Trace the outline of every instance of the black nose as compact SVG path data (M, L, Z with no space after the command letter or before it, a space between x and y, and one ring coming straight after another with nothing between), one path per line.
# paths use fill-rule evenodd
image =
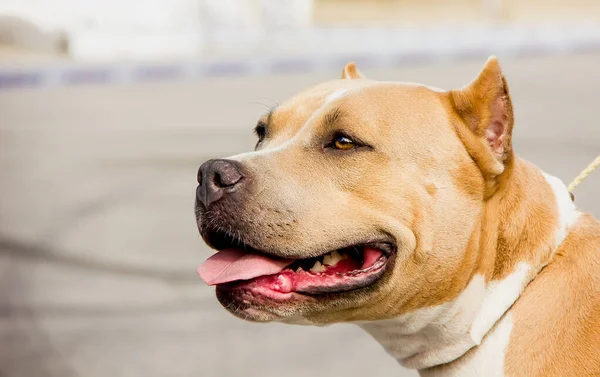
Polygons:
M222 198L224 194L230 193L239 187L244 180L244 176L242 173L238 162L229 160L219 159L207 161L200 166L198 173L198 181L199 185L196 192L197 199L206 207Z

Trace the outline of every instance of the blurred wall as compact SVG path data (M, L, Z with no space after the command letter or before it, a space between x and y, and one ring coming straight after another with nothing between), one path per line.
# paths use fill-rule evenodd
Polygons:
M600 22L600 0L340 0L48 0L0 0L0 44L16 46L26 49L58 54L64 53L73 58L85 61L167 59L206 55L242 55L250 52L258 54L290 52L307 35L330 31L340 27L422 27L451 25L463 27L478 25L512 24L519 25L591 21Z
M494 21L507 22L527 22L552 21L556 22L573 21L600 21L600 1L594 0L442 0L314 0L314 19L317 24L344 24L355 25L392 24L396 25L421 24Z
M68 36L69 54L74 58L88 60L171 57L188 56L205 52L240 52L259 43L262 35L274 27L302 27L310 23L312 0L306 0L95 0L0 0L0 30L2 26L2 17L18 18L38 28L40 42L48 34L63 30ZM29 43L26 47L31 48L37 45ZM16 38L4 38L9 42ZM17 34L21 31L13 29ZM37 43L45 46L49 44Z

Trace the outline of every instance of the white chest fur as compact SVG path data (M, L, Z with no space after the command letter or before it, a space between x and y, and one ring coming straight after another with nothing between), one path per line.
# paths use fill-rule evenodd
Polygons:
M526 263L520 263L510 275L500 281L494 281L486 286L482 275L475 275L461 294L454 300L437 306L420 309L393 319L361 323L360 326L372 335L386 350L390 354L406 367L414 369L424 369L451 362L462 356L474 346L481 345L474 353L479 361L491 368L490 362L485 362L486 357L494 358L494 363L502 365L504 352L497 352L505 347L504 338L508 340L512 326L509 319L502 326L498 325L494 331L497 335L488 332L518 297L531 278L527 272L531 269ZM438 374L438 376L454 376L458 374ZM484 347L481 339L487 334ZM493 352L488 355L486 350Z
M388 353L399 361L403 365L410 368L419 369L426 368L451 361L462 355L476 344L470 336L471 321L479 310L485 291L485 284L483 276L477 274L457 299L437 306L420 309L393 319L363 323L359 325L374 337L385 348Z
M420 371L420 375L424 377L504 377L504 363L506 350L509 343L513 324L511 314L507 313L502 319L488 334L481 344L459 360L446 366L429 370Z

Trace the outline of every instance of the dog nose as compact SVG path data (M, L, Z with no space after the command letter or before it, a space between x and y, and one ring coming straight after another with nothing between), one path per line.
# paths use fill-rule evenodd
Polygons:
M206 207L222 198L224 194L229 193L237 189L244 179L244 176L241 171L239 165L236 161L220 159L208 160L200 166L198 173L198 181L199 185L196 192L197 199Z

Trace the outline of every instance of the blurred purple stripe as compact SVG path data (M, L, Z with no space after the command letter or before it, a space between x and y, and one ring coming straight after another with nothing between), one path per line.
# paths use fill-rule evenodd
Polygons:
M440 59L440 56L435 54L424 52L409 52L407 53L402 53L394 55L393 59L392 59L394 66L398 66L415 65L434 62Z
M203 76L230 76L241 75L251 73L256 65L246 61L223 61L221 62L207 63L204 67Z
M348 61L354 61L362 69L389 66L397 67L431 63L443 60L463 60L484 59L491 54L508 55L519 57L541 56L570 53L592 52L600 50L600 42L591 39L560 46L549 44L517 44L493 49L487 46L466 46L446 51L411 51L387 54L341 54L326 56L314 56L282 58L252 58L236 60L210 61L187 61L169 64L143 64L128 66L113 64L87 68L74 66L50 66L44 69L34 68L0 69L0 89L27 87L64 86L91 83L105 84L117 82L128 82L132 83L153 80L174 80L187 78L229 76L240 76L256 74L307 72L323 69L340 70Z
M186 72L183 65L168 64L170 65L147 65L134 68L133 73L133 79L137 81L153 80L174 79L183 78Z
M268 72L276 73L297 72L307 72L313 70L316 60L308 58L290 58L288 59L277 59L273 61L268 64Z
M359 69L365 69L377 66L377 61L381 62L381 59L374 58L373 56L361 55L347 55L343 56L335 57L334 61L331 68L342 70L345 65L350 62L354 62Z
M469 60L482 59L482 60L487 59L490 55L494 55L494 52L486 48L467 48L452 55L453 58L459 61Z
M32 71L28 72L0 72L0 89L9 88L26 87L35 86L39 86L42 82L43 75L42 71Z
M107 83L111 81L113 69L106 67L108 68L84 69L80 69L66 70L61 77L61 82L68 84L77 84L100 83Z
M526 44L528 45L523 45L516 48L513 52L513 57L522 58L544 56L548 55L557 50L555 49L557 48L546 45L536 44Z
M571 53L584 53L595 52L600 50L600 41L589 41L585 42L575 43L573 45L569 46L566 50Z

